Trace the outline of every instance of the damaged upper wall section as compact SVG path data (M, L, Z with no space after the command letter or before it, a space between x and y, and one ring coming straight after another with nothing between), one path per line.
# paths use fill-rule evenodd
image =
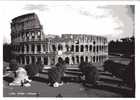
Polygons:
M40 41L44 39L44 34L42 26L40 23L39 19L37 15L38 14L33 13L30 13L26 14L16 17L13 20L12 18L11 29L11 39L12 43L15 42L17 43L25 41Z
M16 17L13 19L12 18L11 29L12 33L15 33L28 30L37 29L42 29L42 25L40 23L38 16L34 13L29 13L27 14L26 14Z

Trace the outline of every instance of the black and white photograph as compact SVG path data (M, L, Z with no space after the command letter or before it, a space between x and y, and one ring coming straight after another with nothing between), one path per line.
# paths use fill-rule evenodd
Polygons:
M1 17L1 22L4 26L1 26L1 31L3 35L3 71L2 75L3 93L3 97L42 97L65 98L69 97L73 98L77 97L82 98L99 98L103 97L114 98L135 98L135 85L136 87L135 78L135 5L112 5L95 3L90 1L84 2L67 2L45 1L28 1L13 1L8 3L6 2L1 2L0 7L2 16Z

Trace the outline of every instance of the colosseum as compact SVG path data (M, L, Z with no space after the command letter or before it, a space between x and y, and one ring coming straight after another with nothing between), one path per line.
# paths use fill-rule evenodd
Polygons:
M108 60L108 45L107 38L102 36L89 35L81 34L62 34L61 36L55 35L46 35L44 34L42 25L40 23L38 16L34 13L30 13L28 14L22 15L12 19L11 26L11 42L13 49L13 53L15 57L20 65L24 65L34 63L41 60L44 65L44 66L56 64L58 60L60 57L67 61L68 64L78 64L82 61L84 61L94 63L103 63L107 58Z

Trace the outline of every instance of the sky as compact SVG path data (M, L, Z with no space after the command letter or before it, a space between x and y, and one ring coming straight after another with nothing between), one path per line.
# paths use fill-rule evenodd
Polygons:
M11 1L13 2L1 2L0 5L0 21L3 27L2 27L0 31L3 35L3 42L6 43L4 42L10 43L10 31L11 33L10 24L12 19L16 17L27 13L31 13L33 12L37 14L41 23L43 26L43 30L46 35L49 34L55 34L59 35L64 34L89 34L96 35L105 36L110 40L114 40L119 39L125 37L129 37L133 35L134 31L134 6L126 5L104 5L94 4L94 2L67 2L45 1L40 2L34 1L28 1L30 2L24 1L19 1L21 2L15 1Z

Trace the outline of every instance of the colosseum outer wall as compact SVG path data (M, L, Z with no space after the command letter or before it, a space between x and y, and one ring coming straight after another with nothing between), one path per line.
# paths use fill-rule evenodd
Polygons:
M39 19L35 13L29 13L31 14L27 14L20 16L19 16L13 19L11 25L11 37L13 49L13 53L18 61L19 65L24 65L28 64L35 63L38 61L42 61L43 64L47 66L48 65L55 64L59 61L58 60L60 57L67 61L67 63L72 64L78 64L82 61L85 61L93 63L103 63L107 58L108 60L108 45L107 38L102 36L89 35L81 34L64 34L60 37L56 35L52 35L52 37L46 36L44 35L42 26L39 21Z

